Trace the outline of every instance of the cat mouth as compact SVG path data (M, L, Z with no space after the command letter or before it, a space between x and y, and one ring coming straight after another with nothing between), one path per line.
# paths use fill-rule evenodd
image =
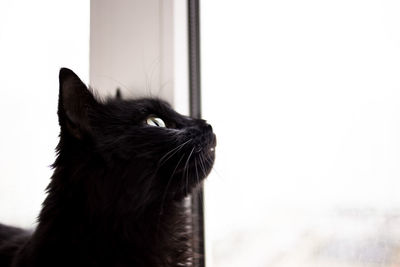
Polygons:
M207 139L208 142L202 144L197 146L195 150L196 153L200 153L205 152L214 153L216 148L217 142L215 134L211 132L208 136Z
M215 152L215 147L199 147L194 150L194 151L196 154L200 154L213 155Z
M211 170L214 163L215 155L215 147L207 148L203 147L197 151L194 151L190 157L186 158L187 162L180 165L176 172L176 173L180 173L184 172L189 173L199 178L204 179L208 174Z

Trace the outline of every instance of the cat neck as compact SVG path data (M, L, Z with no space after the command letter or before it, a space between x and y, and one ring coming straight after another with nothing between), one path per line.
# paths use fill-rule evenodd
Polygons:
M96 261L111 262L116 258L124 262L133 263L137 266L178 266L171 262L171 252L175 255L174 259L178 262L186 262L188 257L190 233L188 227L186 209L184 201L168 201L164 203L154 203L139 212L130 213L126 210L120 209L118 203L104 203L99 199L90 199L85 193L84 186L90 186L92 180L103 181L107 172L107 165L102 168L97 167L94 173L90 167L93 159L89 157L83 166L90 166L80 169L73 169L71 165L64 165L56 166L53 177L48 189L48 195L43 205L42 211L39 217L39 223L33 238L38 258L46 258L46 255L41 255L40 251L47 254L50 249L55 256L62 257L79 254L80 260L84 262ZM78 182L83 177L90 183L86 185L73 186L74 181ZM144 263L137 263L137 259L146 259ZM71 254L71 250L77 254ZM85 254L80 255L84 250ZM143 257L143 253L148 255Z

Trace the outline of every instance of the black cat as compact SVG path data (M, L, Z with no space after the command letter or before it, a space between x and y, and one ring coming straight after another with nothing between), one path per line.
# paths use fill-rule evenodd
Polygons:
M191 236L184 198L194 190L210 172L215 156L216 138L210 125L203 120L194 119L178 114L164 101L153 99L123 100L119 97L102 103L96 100L91 92L70 69L60 69L60 90L58 110L59 122L61 127L59 143L57 147L58 157L53 165L54 172L47 190L48 194L38 219L38 225L34 233L0 224L0 267L52 267L91 266L150 267L191 266L193 252L190 248Z

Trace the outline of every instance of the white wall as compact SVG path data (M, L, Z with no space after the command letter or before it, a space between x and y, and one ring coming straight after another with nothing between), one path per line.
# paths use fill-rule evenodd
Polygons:
M83 80L88 81L89 38L89 1L75 0L39 0L35 1L27 0L0 0L0 120L1 124L0 139L0 222L14 224L22 226L32 226L36 220L40 207L45 195L45 190L52 172L49 166L54 160L54 152L58 139L59 130L57 117L58 85L58 72L61 67L69 67L78 73Z
M92 86L100 91L104 95L113 94L118 86L121 90L123 97L154 96L164 98L184 113L187 109L187 99L184 99L187 94L187 70L182 71L186 63L187 50L176 50L186 45L186 28L182 28L186 21L185 12L185 0L149 0L145 1L139 0L118 0L114 1L102 0L91 1L91 35L90 58L90 78Z

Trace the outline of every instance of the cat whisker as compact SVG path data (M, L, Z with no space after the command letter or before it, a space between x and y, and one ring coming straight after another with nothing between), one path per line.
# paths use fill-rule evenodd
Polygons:
M188 164L191 157L193 153L195 148L193 147L186 161L183 172L183 178L185 175L186 184L185 191L186 189L186 194L188 194L188 181L189 177L188 179L189 173L189 166Z
M197 183L198 185L200 181L198 172L197 163L197 159L195 156L194 160L196 160L194 162L196 174Z
M212 160L211 156L207 155L207 156L203 158L207 161L207 163L211 165L211 169L218 177L220 179L225 182L227 181L223 178L223 177L217 170L215 167L215 165L213 163L213 158Z
M199 158L200 162L200 166L203 173L203 177L204 176L207 174L205 168L203 155L202 157L201 153Z
M166 162L179 151L183 148L183 146L193 140L191 139L190 139L185 142L179 145L173 149L168 152L162 157L161 158L158 163L158 166L161 166Z
M184 153L180 158L173 171L167 183L167 185L162 198L160 212L159 214L162 215L163 211L163 206L165 201L166 195L167 195L170 183L171 182L174 175L178 167L185 155Z

